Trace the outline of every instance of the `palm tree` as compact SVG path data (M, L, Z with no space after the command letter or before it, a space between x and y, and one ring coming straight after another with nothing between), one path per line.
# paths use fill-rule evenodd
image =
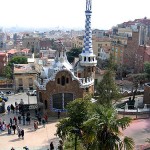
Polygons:
M97 106L99 105L95 106L94 112L91 118L85 122L84 123L82 130L83 130L82 135L84 144L88 150L93 150L91 149L100 150L133 150L134 146L134 142L132 138L126 137L123 139L122 137L123 135L121 131L127 127L131 121L131 119L127 117L121 118L119 118L118 119L116 110L114 108L110 107L109 108L105 106Z

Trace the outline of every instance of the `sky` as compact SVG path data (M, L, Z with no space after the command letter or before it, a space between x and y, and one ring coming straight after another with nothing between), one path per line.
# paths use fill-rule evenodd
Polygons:
M30 27L38 28L40 27L55 28L62 29L60 28L80 29L84 29L85 23L85 14L86 0L0 0L0 26L7 27ZM106 29L104 30L110 29L120 23L127 21L145 17L150 18L150 0L96 0L92 0L92 29Z

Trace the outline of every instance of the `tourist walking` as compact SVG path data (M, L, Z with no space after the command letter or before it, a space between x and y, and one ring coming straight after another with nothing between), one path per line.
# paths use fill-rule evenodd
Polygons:
M45 129L45 124L46 122L44 116L42 119L42 124Z
M12 127L13 121L11 117L10 120L10 127Z
M34 130L37 130L38 128L38 122L36 121L34 121Z
M48 115L46 114L44 115L45 121L47 124L48 122Z
M54 146L52 141L50 144L50 150L54 150Z
M21 134L23 140L24 138L24 131L25 130L21 129Z
M16 126L17 124L17 119L14 115L13 122L13 124L14 122Z
M14 132L14 135L16 130L16 125L14 124L13 123L12 128Z
M14 113L15 107L14 108L13 104L11 104L10 108L12 112L13 113Z
M10 106L8 104L7 109L9 115L10 113Z
M58 115L57 113L58 116L58 120L60 117L60 111L58 111Z
M18 119L20 125L21 123L21 115L19 113Z
M23 116L23 125L25 125L25 116Z

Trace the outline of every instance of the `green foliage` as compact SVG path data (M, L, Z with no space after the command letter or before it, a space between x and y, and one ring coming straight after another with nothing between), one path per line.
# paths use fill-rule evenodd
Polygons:
M97 102L103 105L112 105L112 101L117 99L120 98L121 95L119 94L119 90L115 82L114 78L115 72L114 74L115 64L113 62L113 58L111 55L110 58L108 62L108 67L103 77L103 78L100 83L99 82L96 88L97 93L98 97L97 98Z
M118 88L113 78L114 74L111 70L108 70L104 75L102 80L101 81L97 86L96 88L98 96L97 102L103 105L108 104L108 105L112 105L112 100L116 100L121 97L120 96Z
M10 61L8 65L11 67L13 67L13 64L27 64L27 58L23 56L14 56Z
M84 121L87 120L88 116L88 108L89 102L83 99L77 99L68 104L67 108L68 112L68 117L69 117L71 122L74 127L80 128Z
M127 117L121 118L122 119L117 118L117 113L115 109L111 107L106 107L95 105L94 114L86 122L85 121L82 129L83 131L83 135L84 141L89 149L92 150L92 149L99 150L111 150L116 149L117 146L118 148L118 144L119 142L122 146L126 144L126 148L129 147L133 150L134 144L133 140L127 140L127 137L125 140L121 140L120 134L121 135L120 129L122 129L122 130L129 126L129 124L131 121L131 119Z
M67 58L70 63L72 63L73 62L75 57L79 57L79 55L82 51L82 49L80 48L75 48L71 49L68 53L67 51Z
M11 67L7 65L4 70L4 73L3 73L6 78L11 79L12 79L12 71Z
M144 65L144 70L149 76L150 74L150 62L145 62Z
M56 133L64 142L64 149L69 150L74 149L75 143L75 134L77 137L77 149L82 150L113 150L117 150L118 149L118 145L120 145L120 149L125 148L132 150L134 149L134 142L132 138L126 137L123 140L121 136L122 135L121 131L128 127L131 121L131 119L127 117L122 118L118 118L117 116L117 112L113 107L106 105L108 106L99 105L96 103L93 104L88 101L85 101L85 99L77 99L77 100L70 102L68 106L67 105L68 111L68 117L61 120L60 121L57 125L57 133ZM79 132L73 132L75 128Z
M4 74L7 78L12 79L13 75L13 64L27 64L27 58L23 56L14 56L9 62L7 66L6 66L4 70Z

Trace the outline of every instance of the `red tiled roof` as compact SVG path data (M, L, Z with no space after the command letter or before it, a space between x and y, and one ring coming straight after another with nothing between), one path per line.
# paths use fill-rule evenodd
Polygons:
M14 54L18 51L16 49L12 49L7 52L7 53L12 54Z
M25 49L21 50L21 52L28 53L29 53L30 49Z
M6 56L8 54L4 53L0 53L0 56Z

